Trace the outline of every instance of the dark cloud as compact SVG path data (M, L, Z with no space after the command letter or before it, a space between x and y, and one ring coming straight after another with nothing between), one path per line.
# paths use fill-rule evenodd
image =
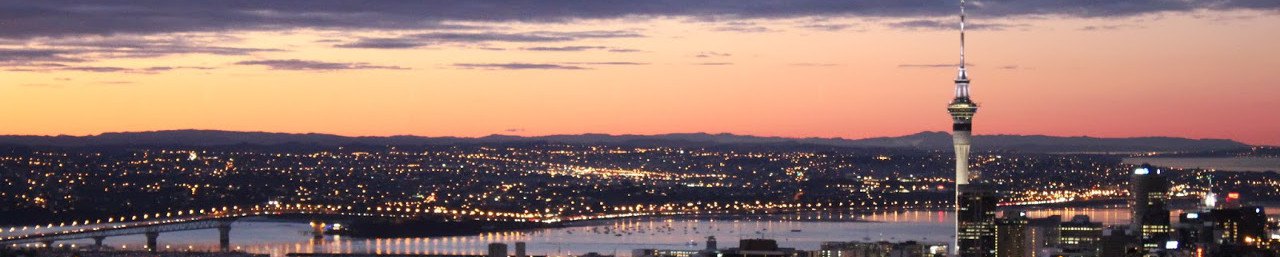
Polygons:
M29 64L37 62L79 62L84 60L67 56L71 54L69 51L46 49L0 49L0 64L11 65L18 65Z
M618 38L641 37L641 34L631 31L587 31L565 32L552 32L541 31L537 32L517 33L493 32L439 32L412 34L396 37L370 38L361 38L354 42L335 45L338 47L351 48L403 49L445 44L472 44L502 42L520 42L524 43L549 42L562 42L596 38Z
M452 65L455 67L467 69L481 69L504 70L584 70L589 68L579 66L545 63L457 63Z
M642 50L636 49L618 48L608 49L609 52L622 53L642 52Z
M63 63L77 63L119 58L149 58L183 54L238 55L281 50L275 49L245 48L214 46L219 43L237 40L219 36L185 36L179 35L146 37L136 36L113 36L103 37L95 36L64 38L40 38L19 42L0 43L0 66L15 67L19 70L30 70L41 71L51 65ZM71 67L63 70L73 70L111 72L129 70L125 67L117 70L106 67Z
M703 62L699 63L692 63L693 65L712 66L716 66L733 65L733 63L725 62Z
M580 19L633 17L672 17L783 18L826 16L913 18L951 16L956 10L956 2L946 0L748 0L722 1L661 0L647 1L619 0L571 0L549 1L475 0L409 1L293 0L266 1L248 0L203 1L191 0L140 1L128 0L44 0L40 1L0 1L0 37L13 38L55 37L77 35L156 34L175 32L249 30L282 30L304 28L337 29L454 29L473 27L457 23L518 21L531 22L565 22ZM1082 17L1117 17L1162 12L1251 9L1280 10L1280 0L1127 0L1097 1L1025 0L989 0L974 3L971 9L975 16L996 17L1047 15Z
M133 36L115 36L111 37L83 37L33 40L32 43L52 48L65 49L73 54L92 54L101 56L105 58L145 58L179 54L243 55L259 52L282 51L277 49L225 47L215 45L219 43L237 40L232 38L214 37L203 38L199 37L176 36L160 38L149 38Z
M260 65L265 66L273 70L302 70L321 71L342 70L365 69L409 69L404 67L394 66L371 65L367 63L359 62L346 63L314 61L294 59L279 59L277 60L265 60L243 61L234 63L238 65Z

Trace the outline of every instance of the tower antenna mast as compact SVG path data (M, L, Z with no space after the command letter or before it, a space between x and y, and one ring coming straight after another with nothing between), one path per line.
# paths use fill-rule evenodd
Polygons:
M965 10L965 1L961 0L960 3L960 50L960 61L959 66L962 71L965 67L965 19L966 15Z

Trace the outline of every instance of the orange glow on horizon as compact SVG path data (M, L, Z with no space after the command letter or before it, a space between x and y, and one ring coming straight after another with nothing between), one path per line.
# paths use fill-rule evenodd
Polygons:
M646 37L594 39L561 43L494 43L487 46L506 51L447 46L412 49L344 49L314 42L334 36L332 31L301 30L233 32L244 39L227 46L289 49L241 56L193 54L146 58L125 58L93 61L94 66L206 66L214 69L183 69L153 73L63 71L41 72L5 71L0 89L0 134L43 135L86 135L106 132L193 129L304 133L310 132L357 136L421 135L478 137L492 134L533 135L596 133L643 134L703 132L769 136L864 138L950 130L950 120L945 107L952 93L957 38L954 30L893 30L871 19L836 20L861 26L858 30L829 31L803 30L778 20L775 31L751 33L712 30L707 24L668 18L635 21L591 20L567 24L503 24L519 31L637 30ZM983 105L975 119L975 134L1031 134L1107 137L1165 136L1232 139L1252 144L1280 145L1280 86L1275 67L1280 67L1280 34L1258 31L1280 31L1279 16L1249 13L1252 19L1215 20L1193 14L1107 19L1033 19L1009 21L1026 26L968 32L973 99ZM406 67L402 69L365 69L326 71L287 71L233 63L261 59L302 59ZM458 67L458 63L551 63L581 66L585 69L494 70ZM522 51L531 47L600 46L637 51ZM1141 24L1098 30L1080 28L1110 24ZM388 32L352 32L350 36L377 36ZM610 62L634 64L582 64Z

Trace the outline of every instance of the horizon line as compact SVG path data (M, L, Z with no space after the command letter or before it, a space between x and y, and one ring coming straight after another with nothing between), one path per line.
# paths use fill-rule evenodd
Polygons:
M768 135L743 134L728 132L676 132L645 134L592 132L526 135L494 133L482 136L466 136L444 135L435 136L411 134L367 135L352 135L337 133L313 132L279 132L256 130L238 130L184 128L186 129L170 129L123 131L107 131L94 134L0 134L0 138L13 136L24 137L93 137L107 134L146 133L189 131L280 134L293 135L324 135L355 138L373 138L406 137L439 138L481 139L486 137L503 136L525 138L530 138L560 136L583 136L587 135L620 136L663 136L668 135L693 134L742 136L762 138L791 139L823 139L846 140L859 140L902 137L927 133L936 133L951 134L944 130L924 130L912 133L893 135L876 136L857 138L808 136L804 137ZM1224 138L1200 138L1180 136L1160 135L1153 135L1118 137L1104 137L1085 135L1020 134L975 134L975 136L1040 136L1074 138L1123 139L1148 138L1174 138L1194 140L1226 140L1252 146L1271 146L1280 147L1280 145L1256 144L1248 143L1234 139Z

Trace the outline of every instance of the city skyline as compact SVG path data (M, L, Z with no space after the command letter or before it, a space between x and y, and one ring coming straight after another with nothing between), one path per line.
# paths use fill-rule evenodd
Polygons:
M162 4L117 3L98 5L55 2L12 2L0 6L13 14L0 19L0 56L7 82L0 89L0 117L9 123L0 134L69 135L177 129L207 129L372 136L403 135L479 137L492 134L533 135L597 133L642 134L701 132L770 136L867 138L947 130L940 102L951 99L950 84L937 80L955 76L954 2L882 3L804 1L773 5L749 1L730 4L694 4L681 9L659 3L620 3L584 6L562 1L527 5L438 3L459 12L413 11L435 6L317 3L295 10L249 3L218 6L181 2ZM1280 29L1276 5L1229 1L1144 4L1123 2L1091 4L974 3L969 52L972 56L969 68L981 85L976 91L984 108L979 134L1038 134L1062 136L1227 138L1251 144L1280 145L1280 122L1268 112L1280 107L1273 68L1280 64L1280 35L1256 32ZM67 13L65 19L48 19L38 13Z

